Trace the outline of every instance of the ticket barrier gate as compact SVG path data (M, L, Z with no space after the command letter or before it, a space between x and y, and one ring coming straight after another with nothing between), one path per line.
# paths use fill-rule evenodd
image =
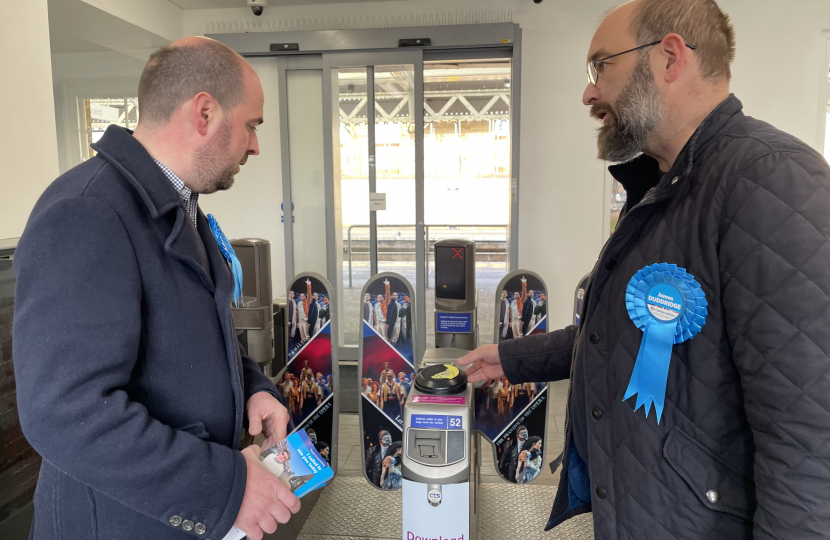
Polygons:
M474 406L473 386L467 383L466 375L452 364L434 364L423 369L417 376L404 411L404 435L402 505L402 539L407 540L438 538L463 540L476 539L478 526L478 499L479 487L477 438L474 427Z
M463 540L477 537L480 512L482 439L492 446L497 474L508 483L527 484L535 478L525 462L532 456L536 472L541 470L547 421L548 391L546 383L512 383L506 379L470 384L456 361L477 346L477 312L474 270L474 243L460 240L436 242L435 349L425 350L419 358L404 340L403 328L408 328L408 339L421 330L414 327L416 307L410 296L411 286L403 277L388 272L371 277L361 292L363 328L359 351L360 425L363 441L363 472L369 486L383 491L402 490L402 540L426 540L436 538ZM544 281L531 271L516 271L506 275L497 288L495 340L517 339L547 331ZM408 324L398 324L402 316Z

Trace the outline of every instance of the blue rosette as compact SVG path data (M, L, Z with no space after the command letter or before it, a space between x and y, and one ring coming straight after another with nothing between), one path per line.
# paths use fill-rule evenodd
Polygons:
M624 401L637 394L635 411L644 405L647 418L653 402L659 425L664 407L667 381L673 345L693 338L701 329L705 322L708 304L703 291L693 276L675 264L657 263L643 268L632 277L626 289L625 300L628 313L635 325L643 331L643 338L628 387L624 396Z
M230 265L234 279L234 288L233 297L235 306L238 307L242 298L243 276L240 262L237 257L232 247L230 242L221 229L216 219L212 214L208 214L207 217L210 229L219 246L221 252L223 256Z

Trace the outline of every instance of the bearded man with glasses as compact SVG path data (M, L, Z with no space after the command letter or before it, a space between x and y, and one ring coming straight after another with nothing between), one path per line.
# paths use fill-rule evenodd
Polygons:
M583 103L601 124L597 136L599 158L618 163L608 170L627 190L627 200L615 231L601 252L584 293L584 306L578 324L553 332L481 347L459 361L471 382L504 377L515 383L570 379L564 452L552 465L562 467L559 486L547 530L578 514L593 511L595 539L826 539L830 523L830 339L826 322L830 309L830 167L820 154L798 139L743 113L741 102L728 90L736 40L729 19L713 0L635 0L612 11L599 26L589 47Z

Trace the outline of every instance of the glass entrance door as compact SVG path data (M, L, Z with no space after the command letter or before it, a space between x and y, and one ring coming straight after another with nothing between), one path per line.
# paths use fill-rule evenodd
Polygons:
M332 232L338 244L332 266L345 323L338 343L345 348L356 347L360 333L360 292L369 278L380 272L394 272L404 275L415 286L418 306L425 306L426 273L424 269L425 255L423 227L423 197L418 195L418 185L423 192L423 169L417 156L423 152L423 139L415 135L423 132L423 115L416 114L415 104L422 99L423 85L422 52L418 50L365 53L336 53L324 55L324 64L331 82L332 98L332 143L331 178L337 210ZM424 333L420 331L415 344L416 358L425 346ZM385 203L373 208L371 201L379 197L385 198ZM419 308L418 325L425 325L423 307Z
M348 52L283 58L281 112L284 200L291 200L292 223L286 223L287 277L308 269L324 274L336 288L341 323L336 341L340 359L356 359L360 328L360 292L369 278L379 272L391 271L403 275L414 285L418 309L415 354L419 359L426 348L434 346L432 323L434 266L432 248L435 239L459 237L477 241L476 279L479 290L480 342L490 343L495 286L514 261L516 183L513 168L513 66L509 52L442 52L440 60L418 49L353 53ZM380 196L386 204L374 207Z
M403 275L413 283L417 281L415 266L416 221L415 206L414 68L413 64L338 68L340 172L341 222L345 253L342 269L343 293L345 299L344 312L348 318L357 320L359 307L357 296L369 277L379 272L395 272ZM386 198L386 210L371 211L369 192L383 194ZM347 327L344 337L344 345L357 345L358 331ZM374 103L369 103L369 93L373 93ZM373 82L373 88L367 88L370 78Z

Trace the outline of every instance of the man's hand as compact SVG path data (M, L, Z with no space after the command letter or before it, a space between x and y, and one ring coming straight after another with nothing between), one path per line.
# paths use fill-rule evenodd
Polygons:
M498 353L498 344L492 344L480 347L469 353L457 361L457 365L462 366L473 365L465 371L469 382L472 383L489 379L500 379L505 376L501 364Z
M287 523L292 515L300 510L300 500L280 481L267 470L259 460L260 448L254 444L242 450L242 454L246 461L247 469L247 475L245 491L239 513L233 525L241 530L252 540L261 540L264 533L271 534L276 531L278 523L283 524Z
M249 398L246 407L246 411L248 418L248 431L253 436L263 433L266 438L262 445L266 449L283 440L286 436L286 429L289 419L288 413L285 407L271 394L265 391L256 393Z

